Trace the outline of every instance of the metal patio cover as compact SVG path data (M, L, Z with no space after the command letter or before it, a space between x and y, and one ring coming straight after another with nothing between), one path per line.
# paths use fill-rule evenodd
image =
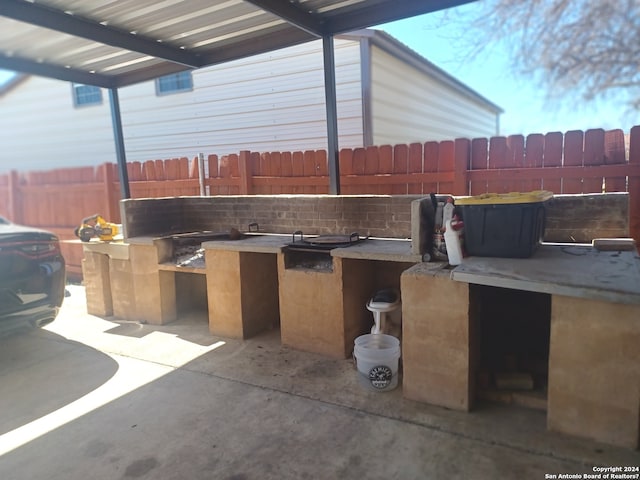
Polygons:
M116 88L148 80L187 69L204 67L317 39L466 3L470 0L100 0L0 0L0 68L108 88Z
M464 4L472 0L0 0L0 68L73 82L108 88L115 97L116 113L115 130L121 130L117 100L117 88L126 86L185 70L209 66L322 38L325 55L325 80L327 91L327 111L331 189L339 194L339 173L337 169L337 142L335 111L335 81L333 76L332 53L329 46L334 35ZM128 192L123 145L117 145L121 176ZM122 131L116 131L116 143L122 143Z

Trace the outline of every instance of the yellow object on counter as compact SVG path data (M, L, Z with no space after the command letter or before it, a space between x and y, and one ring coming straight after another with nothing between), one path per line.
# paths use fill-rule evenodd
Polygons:
M514 192L502 194L490 193L475 196L456 198L455 201L455 205L476 205L499 204L513 204L536 203L547 201L553 197L553 193L545 190L536 190L538 191L524 192Z

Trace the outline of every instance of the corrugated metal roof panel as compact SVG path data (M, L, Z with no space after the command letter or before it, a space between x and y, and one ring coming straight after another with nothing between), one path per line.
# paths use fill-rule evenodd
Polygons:
M376 3L384 3L379 0L328 0L330 1L322 0L304 0L302 3L306 9L315 13L327 14L344 12L347 9L353 9L358 7L362 8L363 4L368 3L369 7Z
M124 86L189 68L196 68L215 64L301 43L326 35L332 35L406 17L467 3L471 0L173 0L104 0L100 2L81 0L1 0L0 5L0 68L107 87Z

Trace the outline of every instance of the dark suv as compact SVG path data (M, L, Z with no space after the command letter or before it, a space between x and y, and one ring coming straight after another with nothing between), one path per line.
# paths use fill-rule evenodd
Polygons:
M14 224L0 216L0 333L5 333L24 327L40 327L53 321L57 315L65 294L65 263L60 250L59 239L52 233L38 229Z

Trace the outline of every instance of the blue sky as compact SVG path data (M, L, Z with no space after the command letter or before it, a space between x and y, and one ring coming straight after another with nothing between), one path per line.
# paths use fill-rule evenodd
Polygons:
M7 80L9 78L13 75L12 72L11 72L4 70L0 70L0 84Z
M547 100L545 93L531 81L514 75L504 49L497 46L491 52L469 61L464 59L462 45L450 39L460 37L455 25L441 21L443 13L437 12L375 27L387 32L433 63L458 79L505 111L500 120L500 135L544 133L551 131L585 130L591 128L601 128L608 129L621 128L627 133L633 125L640 125L640 113L628 114L622 101L598 101L587 104L578 98L573 104L560 106ZM477 2L457 8L465 13L478 8ZM3 79L3 74L0 70L0 83Z
M633 125L640 125L640 114L626 114L627 108L622 101L598 101L587 104L580 99L560 107L546 99L546 93L529 80L517 77L512 73L505 49L498 45L491 50L491 54L484 54L470 62L463 59L464 47L451 39L461 36L454 26L442 21L443 13L435 13L416 17L375 27L385 31L492 102L501 107L505 112L501 117L501 135L543 133L551 131L585 130L591 128L601 128L608 129L621 128L627 133ZM457 8L468 13L478 8L478 3Z

